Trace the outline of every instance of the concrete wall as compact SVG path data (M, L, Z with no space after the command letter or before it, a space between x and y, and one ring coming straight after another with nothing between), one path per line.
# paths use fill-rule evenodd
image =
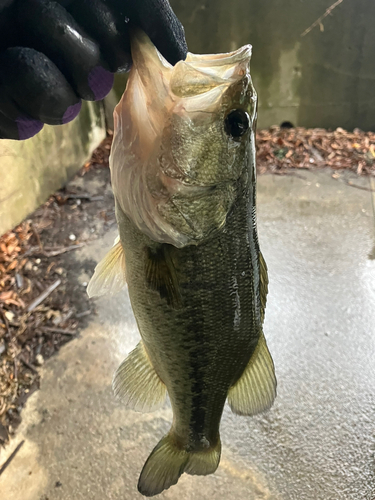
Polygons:
M332 0L192 0L171 0L172 5L185 27L189 50L199 53L231 51L246 43L253 44L252 74L259 96L259 127L265 127L288 120L297 126L334 128L339 126L350 129L357 127L367 130L375 130L375 0L344 0L322 24L302 38L301 33L315 21L332 4ZM78 118L70 124L60 127L47 127L34 138L24 142L0 141L0 234L13 227L47 199L49 195L64 184L76 172L105 135L105 123L101 104L86 103ZM116 79L116 89L106 100L106 114L110 124L113 108L124 88L124 75Z
M0 235L18 224L41 204L46 201L51 194L66 183L79 169L88 158L93 150L105 136L105 123L103 107L102 103L85 103L79 116L72 122L63 126L45 126L41 133L29 140L21 141L0 140Z
M200 53L229 51L247 43L253 44L252 75L260 98L259 127L265 127L288 120L297 126L334 128L339 126L350 129L357 127L367 130L375 130L375 0L344 0L322 23L323 32L317 27L302 38L301 33L307 28L333 4L334 0L221 0L171 0L171 4L185 27L186 36L190 51Z

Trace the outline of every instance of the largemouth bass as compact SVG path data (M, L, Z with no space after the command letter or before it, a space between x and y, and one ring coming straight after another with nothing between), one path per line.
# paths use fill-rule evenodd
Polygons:
M182 473L204 475L213 473L218 467L221 450L219 426L226 399L233 412L242 415L254 415L271 407L276 395L276 381L273 364L262 330L268 282L266 265L259 249L256 225L255 129L257 112L257 98L249 72L251 46L247 45L232 53L215 55L188 55L186 60L171 66L158 52L145 34L136 33L132 42L133 65L125 93L115 111L115 126L110 165L120 239L96 269L88 291L91 296L117 291L127 280L130 299L142 339L117 370L113 384L114 390L130 408L141 411L152 411L162 406L168 393L173 411L173 423L170 431L157 445L146 462L139 478L138 489L143 495L152 496L177 483Z

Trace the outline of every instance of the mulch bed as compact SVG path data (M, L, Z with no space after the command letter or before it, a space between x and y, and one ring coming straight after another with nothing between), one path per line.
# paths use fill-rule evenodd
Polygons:
M7 442L20 421L20 412L26 400L39 386L40 378L39 367L65 343L74 337L93 311L93 306L88 301L85 288L76 278L77 271L71 268L70 254L87 243L91 238L100 236L106 228L115 223L112 198L100 195L93 196L81 191L69 191L69 185L50 197L48 201L20 225L0 238L0 445ZM337 171L348 170L358 175L375 176L375 133L358 131L347 132L340 128L332 132L322 129L305 129L301 128L283 129L273 127L257 132L257 164L259 173L285 174L304 169L330 167ZM108 158L112 137L108 136L77 175L104 176L109 183ZM92 274L95 263L88 263L87 273ZM95 225L99 218L103 222L101 231Z
M268 129L257 132L257 167L260 174L266 173L283 174L302 169L308 169L329 167L337 171L348 170L358 175L370 175L375 176L375 132L366 132L356 129L352 132L348 132L341 128L331 132L324 129L307 129L301 128L281 129L277 126Z
M79 189L73 189L68 186L58 191L26 220L0 238L0 447L7 442L20 422L20 412L28 397L39 388L40 378L39 367L64 344L76 336L94 310L81 283L76 280L82 270L91 276L96 262L84 262L79 269L72 269L73 253L94 238L99 238L107 228L115 223L113 203L113 197L99 193L94 196ZM109 136L93 154L91 160L84 165L78 175L90 178L102 177L104 183L109 183L108 159L111 140Z

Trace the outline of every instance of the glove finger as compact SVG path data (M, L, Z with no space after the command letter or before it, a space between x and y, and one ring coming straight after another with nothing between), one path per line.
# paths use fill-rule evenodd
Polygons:
M172 65L176 64L179 60L185 60L188 50L182 25L174 13L168 1L169 0L145 0L142 2L129 2L130 20L143 29L161 53Z
M44 124L38 120L35 120L29 117L24 116L19 118L15 121L8 119L4 114L0 112L0 139L5 139L24 140L32 137L42 130Z
M0 50L6 49L11 46L19 45L19 30L16 28L17 24L16 14L14 6L14 0L0 0Z
M27 36L26 44L43 53L57 66L80 97L87 100L100 100L111 90L113 83L113 74L109 72L104 61L102 60L99 47L95 41L87 35L70 14L58 2L47 0L19 0L18 19L23 31Z
M82 28L98 43L101 53L111 72L128 71L131 65L130 42L127 22L123 21L125 16L118 16L113 8L112 9L106 4L99 0L79 0L73 2L66 7L68 11Z
M43 54L33 49L22 47L12 47L0 54L0 110L11 120L16 121L22 119L27 115L36 120L53 125L67 123L77 116L81 107L81 101L58 68Z

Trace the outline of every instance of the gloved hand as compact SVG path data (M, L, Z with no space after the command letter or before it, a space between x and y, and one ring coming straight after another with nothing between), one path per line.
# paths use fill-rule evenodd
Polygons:
M81 107L81 100L101 100L110 90L113 84L113 72L128 71L131 64L129 33L130 27L139 27L145 31L162 54L172 64L186 57L187 49L183 28L166 0L0 0L0 138L27 139L40 131L45 123L53 125L67 123L77 116Z

